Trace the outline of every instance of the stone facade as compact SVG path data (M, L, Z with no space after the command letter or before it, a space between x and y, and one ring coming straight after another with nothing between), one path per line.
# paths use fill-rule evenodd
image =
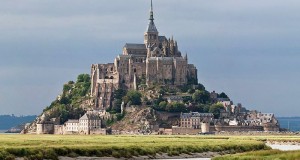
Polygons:
M71 134L106 134L106 129L101 127L101 120L99 112L95 111L88 111L79 119L70 119L67 121L62 125L61 125L53 120L48 120L46 116L43 114L36 125L37 129L36 133L39 134L62 134L66 135Z
M123 49L123 53L115 58L114 63L102 64L93 64L91 67L91 74L92 80L91 95L95 97L95 108L100 109L106 109L112 105L113 95L114 90L121 88L126 90L133 89L138 89L140 85L170 85L179 86L197 82L197 68L192 64L188 64L187 54L183 57L181 52L179 51L177 42L173 37L168 39L164 36L160 36L158 31L154 23L153 11L151 8L149 23L144 34L144 43L142 44L126 43Z
M44 114L42 114L42 116L37 120L36 127L36 134L53 134L54 132L54 125L56 125L60 123L59 120L59 118L51 118L53 119L48 118L48 116Z
M96 114L90 113L87 112L86 114L79 119L79 124L78 128L79 134L91 134L91 130L92 131L96 133L98 129L101 129L101 121L100 117Z
M182 113L180 117L180 126L184 128L187 128L200 129L203 124L204 127L203 123L210 123L213 119L214 117L212 113L204 113L193 112L189 113Z

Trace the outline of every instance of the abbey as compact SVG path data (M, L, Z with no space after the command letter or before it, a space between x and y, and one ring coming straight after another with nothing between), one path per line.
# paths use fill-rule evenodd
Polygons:
M123 53L119 55L115 58L114 63L102 64L93 64L91 67L91 76L92 80L91 95L95 97L95 108L101 109L105 109L112 105L113 96L114 90L121 88L126 90L139 89L143 86L160 85L180 86L190 84L197 84L198 81L197 76L197 68L192 64L188 64L188 58L186 53L183 58L181 51L179 51L177 41L174 40L173 37L168 39L164 36L160 36L154 22L154 17L152 3L151 1L151 6L149 23L144 34L144 43L140 44L130 43L126 43L123 49Z

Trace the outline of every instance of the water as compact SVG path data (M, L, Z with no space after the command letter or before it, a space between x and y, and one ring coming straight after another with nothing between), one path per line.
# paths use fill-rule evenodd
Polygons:
M269 146L273 149L279 149L277 150L287 151L300 150L300 145L272 145L266 144Z
M4 133L8 130L0 130L0 133Z
M300 131L300 117L280 117L276 119L280 120L279 121L281 129L282 128L284 128L288 129L288 127L290 131Z

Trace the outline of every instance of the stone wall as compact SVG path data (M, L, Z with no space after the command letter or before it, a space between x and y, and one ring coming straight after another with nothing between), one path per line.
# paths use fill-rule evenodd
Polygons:
M53 134L54 132L54 124L52 123L38 123L37 126L37 134Z
M64 130L63 125L54 125L54 134L59 135L60 135L64 134Z
M223 126L215 125L215 127L216 131L221 132L221 131L230 132L235 132L233 131L240 132L256 131L264 131L264 128L261 126Z
M201 131L201 129L186 128L177 127L173 127L172 130L172 134L175 135L179 135L177 134L184 135L195 135L200 133Z
M93 135L106 135L107 134L106 129L103 129L100 128L96 129L90 129L90 134Z

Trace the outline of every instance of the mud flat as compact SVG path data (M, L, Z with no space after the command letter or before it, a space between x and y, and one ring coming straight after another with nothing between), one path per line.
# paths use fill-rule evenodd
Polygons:
M137 156L139 157L134 156L131 158L123 158L105 157L82 157L84 156L72 158L70 157L59 157L59 160L147 160L151 159L160 160L198 160L211 160L211 157L213 157L221 155L220 153L214 152L204 152L206 153L201 153L185 154L181 154L177 156L168 156L168 154L156 154L156 156Z

